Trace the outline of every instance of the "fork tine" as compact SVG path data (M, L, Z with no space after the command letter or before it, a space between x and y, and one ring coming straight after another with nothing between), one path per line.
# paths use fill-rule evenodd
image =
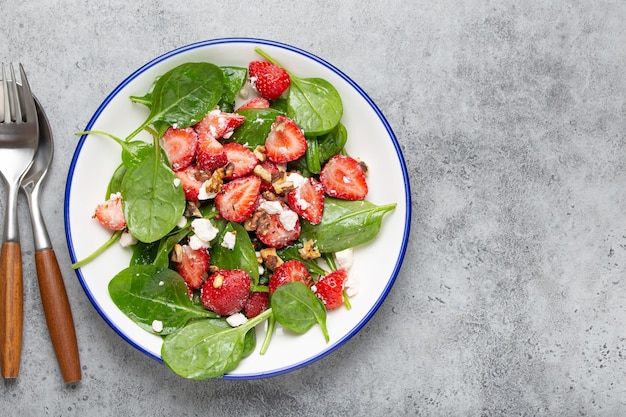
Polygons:
M12 112L12 118L16 123L20 123L23 121L20 102L18 94L17 85L14 68L12 64L9 64L9 68L12 82L8 83L9 89L9 95L11 104Z
M3 118L3 122L7 123L11 122L10 104L9 93L7 83L7 79L6 74L5 65L6 64L2 63L2 75L3 97L3 105L4 111Z
M37 113L34 96L32 94L28 80L24 69L22 64L20 62L19 66L22 88L23 97L22 102L26 116L27 121L37 120Z

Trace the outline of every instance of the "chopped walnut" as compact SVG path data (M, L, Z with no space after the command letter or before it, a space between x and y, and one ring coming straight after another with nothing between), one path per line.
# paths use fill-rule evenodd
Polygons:
M266 159L265 148L266 147L262 145L258 145L253 151L253 153L260 162L264 162Z
M177 263L181 262L182 260L182 247L180 244L176 244L173 249L171 255L171 261Z
M186 217L196 217L201 218L202 214L199 209L200 203L196 201L188 201L186 206L185 213L184 213Z
M269 270L273 271L285 262L278 256L275 248L265 248L260 251L261 258L263 259L265 265Z
M271 182L272 178L272 176L270 172L262 166L260 165L256 165L253 171L255 175L259 177L263 180L269 182Z
M299 253L302 258L306 260L316 259L322 256L321 254L314 244L314 241L311 239L304 242L303 247L299 249Z
M216 193L220 191L222 187L223 183L223 179L226 174L226 171L224 167L222 167L215 170L210 177L205 182L205 189L207 193Z

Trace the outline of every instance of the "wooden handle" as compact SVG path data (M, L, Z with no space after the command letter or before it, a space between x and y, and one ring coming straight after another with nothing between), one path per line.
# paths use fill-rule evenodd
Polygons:
M19 242L3 242L0 256L0 357L1 373L4 378L17 378L19 373L22 337L23 317L23 290L21 249Z
M63 378L66 383L81 381L81 369L74 323L70 306L62 275L53 249L44 249L35 252L35 259L42 302L49 332Z

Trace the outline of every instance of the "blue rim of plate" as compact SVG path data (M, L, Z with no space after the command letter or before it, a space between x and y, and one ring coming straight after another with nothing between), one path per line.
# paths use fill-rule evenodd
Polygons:
M357 324L353 329L333 344L313 357L286 367L275 369L270 372L249 374L224 375L222 379L244 380L270 377L293 371L308 365L326 356L341 346L356 334L371 319L382 304L394 284L401 267L406 252L410 230L411 216L411 197L409 181L406 164L398 142L390 125L378 107L368 95L350 78L336 67L313 54L288 44L270 40L255 38L234 37L230 38L219 38L192 43L170 51L148 62L132 73L111 92L101 104L85 127L84 131L90 130L98 118L114 97L127 85L145 71L157 64L172 57L191 50L213 45L237 43L246 43L272 46L284 49L304 56L325 67L340 77L357 91L368 104L376 114L385 128L394 146L401 167L405 188L405 201L406 209L404 233L402 239L402 244L391 276L377 301L369 311ZM74 172L86 136L81 136L72 159L66 182L64 201L64 210L65 232L69 252L72 264L77 262L69 222L69 200ZM121 332L100 307L90 290L79 268L75 270L82 287L94 307L105 321L119 336L136 349L163 364L161 357L153 354L127 337Z

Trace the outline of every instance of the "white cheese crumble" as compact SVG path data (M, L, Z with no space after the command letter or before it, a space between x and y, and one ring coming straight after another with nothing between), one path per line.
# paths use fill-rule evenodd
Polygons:
M191 224L192 229L197 237L205 242L209 242L213 240L217 235L219 231L212 223L209 219L200 218L198 219L194 219Z
M280 214L283 210L283 208L280 202L281 201L271 201L263 200L259 206L259 208L269 214Z
M188 240L189 245L193 250L197 250L203 248L210 248L210 243L203 240L199 239L197 235L191 235Z
M163 286L165 284L164 281L159 281L158 285L161 286Z
M248 321L247 317L244 314L240 313L236 313L226 318L226 322L232 327L236 327L240 326L244 324Z
M159 333L163 331L163 325L162 321L158 320L154 320L152 323L152 328L155 332Z
M360 281L358 277L354 272L350 272L345 282L344 283L344 288L348 297L352 297L356 295L358 292L360 285Z
M237 232L234 231L226 233L225 234L222 241L221 246L230 250L233 250L235 246L236 240L236 233Z
M207 189L209 184L209 180L207 180L200 186L198 196L198 200L202 201L212 199L218 194L214 192L208 192Z
M307 178L306 178L301 175L297 173L291 173L287 175L286 180L287 181L292 182L295 188L299 187L308 181Z
M354 257L353 256L353 248L349 248L335 253L334 255L337 267L337 268L342 269L348 270L352 265Z
M187 224L187 218L185 216L181 216L181 217L178 222L177 225L178 228L184 228Z
M127 232L123 232L120 237L119 242L119 244L123 247L128 247L137 243L138 241L131 233Z
M279 215L279 219L285 230L289 231L293 231L298 220L298 215L293 211L288 209L284 209Z
M177 188L181 185L181 181L180 178L175 178L173 181L175 187Z

